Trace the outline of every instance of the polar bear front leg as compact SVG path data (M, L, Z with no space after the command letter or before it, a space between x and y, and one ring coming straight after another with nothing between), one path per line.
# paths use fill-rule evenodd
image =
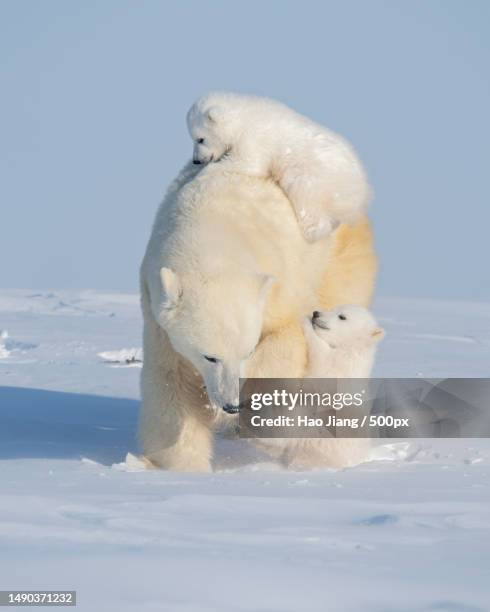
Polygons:
M142 408L139 430L139 435L145 459L155 466L167 470L190 472L211 472L212 434L210 428L198 419L186 414L183 409L176 404L166 406L160 403L153 405L151 400L144 398ZM160 416L155 416L155 408L161 411Z
M326 186L307 173L297 177L290 177L285 173L281 185L292 205L302 233L307 241L313 243L331 234L340 224L340 220L335 214L332 206L335 194L329 193Z
M278 176L278 182L293 206L301 230L307 242L314 242L328 236L342 223L355 223L365 211L370 193L369 187L360 167L352 161L352 165L343 163L339 166L332 164L332 169L317 161L303 162L289 160Z
M139 438L145 458L158 467L169 470L205 472L211 471L211 464L213 437L211 426L212 417L205 407L206 397L201 387L201 381L174 351L164 331L153 321L145 316L144 343L144 361L141 380L142 402L139 427Z
M299 379L303 377L307 359L305 338L299 321L285 326L266 335L258 345L246 368L246 377L251 378L294 378ZM276 438L259 438L249 441L275 459L281 459L290 442L288 439Z

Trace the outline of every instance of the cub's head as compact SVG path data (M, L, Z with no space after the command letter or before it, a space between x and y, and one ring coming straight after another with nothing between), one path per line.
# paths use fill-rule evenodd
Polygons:
M193 164L205 164L218 161L231 150L236 140L236 132L234 121L240 111L240 96L236 94L220 93L213 93L199 98L188 111L187 118L187 124L190 135L194 143L193 158Z
M210 399L215 407L223 408L226 412L233 413L239 411L239 378L248 359L253 353L260 339L265 303L274 280L272 276L259 274L229 275L223 274L189 283L167 267L160 270L160 292L152 297L152 311L157 321L166 331L174 349L189 361L202 376Z
M311 317L311 325L315 334L332 348L342 347L346 348L353 347L372 346L381 340L385 334L384 330L380 328L370 311L360 305L344 305L328 311L314 311Z

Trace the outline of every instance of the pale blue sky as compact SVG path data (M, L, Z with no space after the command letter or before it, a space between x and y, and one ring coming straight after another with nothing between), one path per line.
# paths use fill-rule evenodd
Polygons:
M185 125L185 111L197 96L215 88L273 96L348 137L355 144L368 169L377 195L372 207L381 266L378 294L467 299L490 299L490 200L489 196L490 96L490 1L413 1L233 1L95 0L0 0L0 287L136 289L138 269L155 210L168 183L192 151Z

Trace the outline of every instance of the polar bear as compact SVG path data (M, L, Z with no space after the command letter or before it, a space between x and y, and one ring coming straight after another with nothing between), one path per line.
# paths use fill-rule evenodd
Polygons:
M328 311L314 311L312 315L305 318L303 326L307 345L308 363L304 378L343 379L366 379L370 377L374 361L377 344L384 337L385 333L369 310L359 305L342 305ZM281 440L282 448L281 460L290 469L308 469L327 466L341 468L355 465L365 460L369 453L371 446L370 438L361 431L351 430L357 437L333 437ZM347 383L349 390L353 393L356 381ZM353 415L343 415L358 417L360 408L356 408Z
M304 324L304 329L308 352L308 365L305 378L370 378L378 342L384 337L385 333L369 310L359 305L343 305L328 311L314 311L312 316L305 319Z
M328 234L340 223L350 223L359 219L365 211L371 192L363 166L351 145L338 135L276 101L261 97L215 92L202 97L195 102L187 114L188 129L194 144L194 164L206 164L210 162L220 162L228 170L259 177L272 177L284 191L293 206L303 234L308 241L314 241Z
M306 346L300 320L318 304L327 308L346 301L367 304L371 298L376 270L376 261L369 222L365 219L354 227L341 226L330 236L309 245L303 238L288 199L272 180L225 171L221 164L211 164L202 168L189 163L171 186L158 212L141 268L141 290L144 325L144 361L141 381L142 401L139 434L144 454L154 465L168 469L190 471L210 471L212 463L213 429L221 417L238 409L238 381L240 375L259 377L302 377L306 367Z

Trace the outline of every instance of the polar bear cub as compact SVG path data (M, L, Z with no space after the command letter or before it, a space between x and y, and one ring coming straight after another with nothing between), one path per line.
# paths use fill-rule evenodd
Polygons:
M384 331L379 327L371 313L365 308L355 305L344 305L328 311L315 311L312 316L307 318L304 323L304 329L308 350L309 364L304 378L369 378L373 365L377 344L384 336ZM318 467L328 467L343 468L355 465L365 460L369 453L371 445L370 439L366 437L315 438L287 440L282 458L284 464L291 469L308 469Z
M385 333L383 329L379 327L375 319L368 309L358 305L344 305L328 311L314 311L311 317L307 317L304 326L304 330L308 348L308 367L305 374L305 378L370 378L378 342L384 337Z
M371 193L363 166L351 145L343 138L282 104L271 99L237 94L215 92L202 97L195 102L187 114L187 125L194 144L193 160L196 165L217 162L225 164L230 171L261 177L270 177L276 181L291 202L304 236L308 241L313 242L329 234L340 223L353 223L365 212Z

